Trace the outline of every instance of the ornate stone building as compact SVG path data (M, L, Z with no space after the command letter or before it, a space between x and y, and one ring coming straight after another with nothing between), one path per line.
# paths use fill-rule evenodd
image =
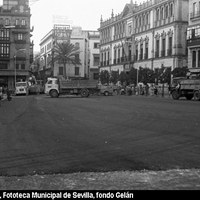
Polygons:
M28 78L30 65L33 59L33 44L30 40L31 36L30 23L30 17L31 17L29 4L29 0L4 0L1 8L0 6L0 84L3 85L3 84L8 85L9 88L15 88L15 81L18 81L22 79L25 80Z
M189 3L189 22L187 38L188 46L188 66L191 72L195 72L199 73L200 71L200 1L198 0L190 0Z
M188 0L151 0L139 5L135 4L131 0L130 4L126 4L124 9L121 14L115 15L112 11L111 18L104 21L101 17L101 22L99 30L100 32L100 49L101 61L100 70L117 71L129 71L131 67L139 68L140 67L147 67L152 69L164 67L168 67L173 68L187 66L186 39L186 35L188 23Z

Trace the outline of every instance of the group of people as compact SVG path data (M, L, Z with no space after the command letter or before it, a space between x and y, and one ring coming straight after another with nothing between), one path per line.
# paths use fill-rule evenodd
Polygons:
M118 86L118 95L119 94L126 94L130 96L131 95L142 95L147 96L152 95L150 96L156 95L157 97L158 93L158 87L155 85L151 85L145 84L147 85L141 84L137 85L131 84L132 85L122 86ZM123 93L121 92L119 92L119 91L123 91Z
M6 85L1 87L0 88L0 102L4 97L5 94L6 96L8 101L11 101L12 100L11 93L11 92L7 86Z

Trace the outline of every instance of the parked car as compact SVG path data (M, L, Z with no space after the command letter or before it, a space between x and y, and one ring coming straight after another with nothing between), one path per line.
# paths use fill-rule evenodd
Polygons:
M99 85L100 93L101 94L105 95L106 96L113 95L114 89L114 87L109 85Z

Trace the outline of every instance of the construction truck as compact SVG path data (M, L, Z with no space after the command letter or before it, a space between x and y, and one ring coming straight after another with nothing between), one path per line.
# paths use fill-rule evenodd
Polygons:
M188 100L192 100L193 99L197 101L199 101L200 99L200 79L189 77L188 77L184 79L180 79L177 83L177 85L175 85L172 87L171 88L171 93L172 97L174 100L178 100L179 98L184 97Z
M82 79L84 80L78 79L80 80L68 80L57 78L48 78L48 80L46 84L45 85L45 93L53 98L57 98L61 95L81 95L81 97L89 97L90 94L95 94L93 93L99 92L98 83L96 80Z

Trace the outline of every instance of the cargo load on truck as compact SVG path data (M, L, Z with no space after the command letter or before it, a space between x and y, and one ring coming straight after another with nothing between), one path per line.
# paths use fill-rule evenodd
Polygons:
M53 98L56 98L64 94L76 95L80 95L83 97L88 97L89 95L99 91L98 86L98 82L95 80L83 79L82 81L81 79L77 80L66 80L54 78L49 78L46 84L45 85L45 93Z

